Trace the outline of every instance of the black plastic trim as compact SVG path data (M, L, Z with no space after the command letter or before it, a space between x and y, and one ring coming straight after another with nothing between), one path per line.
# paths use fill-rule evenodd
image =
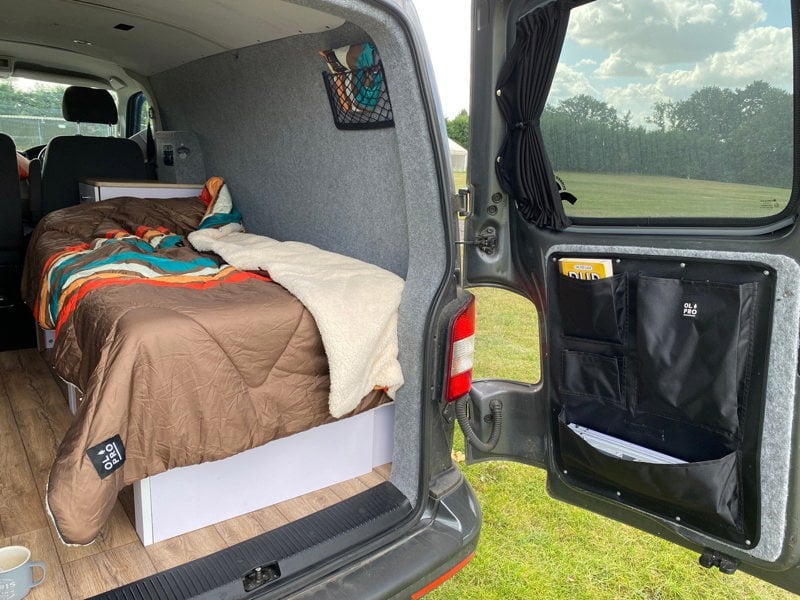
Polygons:
M626 235L649 236L672 236L747 237L767 235L774 233L794 225L796 218L792 216L760 226L751 225L736 227L686 226L682 227L675 225L676 220L668 221L672 226L656 226L652 225L642 226L640 222L630 224L638 226L624 226L615 221L612 225L610 219L605 221L601 224L593 225L572 225L565 230L572 233L595 235ZM592 223L600 223L598 219Z
M182 599L204 597L247 598L270 589L283 580L308 568L333 551L340 553L374 538L411 513L412 509L407 499L388 481L321 511L221 551L96 596L95 599L119 600L142 599ZM282 577L248 594L244 590L242 578L255 567L270 562L278 562Z
M474 552L478 540L481 524L481 513L476 497L459 470L455 466L431 483L432 487L441 490L441 496L428 498L423 519L409 532L383 548L382 552L373 552L360 561L354 561L344 569L308 587L292 597L301 600L321 598L328 600L383 600L389 598L406 599L424 588Z

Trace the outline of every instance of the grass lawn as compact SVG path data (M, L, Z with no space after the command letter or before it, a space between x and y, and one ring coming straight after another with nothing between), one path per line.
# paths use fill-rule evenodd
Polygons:
M511 462L490 462L466 467L463 461L463 440L457 431L455 457L478 497L483 511L483 528L475 558L458 574L425 597L435 600L490 599L613 599L730 599L734 598L771 599L796 597L743 573L728 576L700 567L695 553L600 516L553 500L546 493L544 471ZM514 294L494 289L473 290L477 298L478 317L475 378L504 378L529 381L539 380L538 326L532 305ZM463 175L456 174L456 187L464 187ZM577 178L567 178L568 189L574 189L571 182Z
M455 191L457 192L460 189L466 187L466 172L462 171L454 172Z
M667 177L642 176L638 175L558 172L567 189L579 199L575 205L564 204L567 214L572 216L595 217L620 216L631 217L766 217L780 212L787 204L791 190L787 189Z
M564 204L566 213L571 216L594 217L700 217L704 216L721 217L766 217L780 212L787 204L791 190L779 188L675 178L618 174L559 172L559 177L564 181L567 190L578 198L576 205ZM455 172L455 190L466 187L466 172Z

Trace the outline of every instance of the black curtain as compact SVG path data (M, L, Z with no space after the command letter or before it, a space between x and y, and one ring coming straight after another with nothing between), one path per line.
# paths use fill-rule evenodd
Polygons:
M571 7L584 2L556 1L536 9L524 16L517 22L515 41L499 74L496 90L499 108L509 128L496 162L496 173L501 186L515 200L521 214L529 221L540 227L563 231L570 223L564 211L557 184L542 140L540 118L545 107L565 36Z

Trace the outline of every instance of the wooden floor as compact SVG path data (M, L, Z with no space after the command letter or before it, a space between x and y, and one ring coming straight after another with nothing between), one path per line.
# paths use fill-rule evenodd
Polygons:
M45 561L47 568L46 581L28 596L31 600L80 599L94 595L222 549L336 503L384 481L389 476L389 465L385 465L364 476L165 541L146 547L140 543L133 525L133 495L130 487L123 490L109 520L95 543L85 547L67 547L60 542L44 508L45 484L60 441L72 419L65 400L42 358L35 349L0 353L0 546L23 545L31 549L33 560Z

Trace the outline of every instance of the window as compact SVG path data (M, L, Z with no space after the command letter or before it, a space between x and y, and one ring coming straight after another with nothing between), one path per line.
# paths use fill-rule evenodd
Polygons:
M790 198L793 175L793 76L790 2L774 0L721 0L711 3L694 0L601 0L573 9L560 61L541 123L548 154L561 186L577 198L575 205L564 203L569 217L618 218L763 218L782 212Z
M77 123L65 121L62 115L62 99L64 91L68 86L62 84L37 82L21 78L12 78L0 82L0 130L12 137L18 149L23 150L45 144L54 137L66 135L105 136L114 135L115 128L104 124L82 123L79 131Z
M129 98L128 105L128 125L127 130L129 136L147 129L149 118L150 105L144 93L139 92Z

